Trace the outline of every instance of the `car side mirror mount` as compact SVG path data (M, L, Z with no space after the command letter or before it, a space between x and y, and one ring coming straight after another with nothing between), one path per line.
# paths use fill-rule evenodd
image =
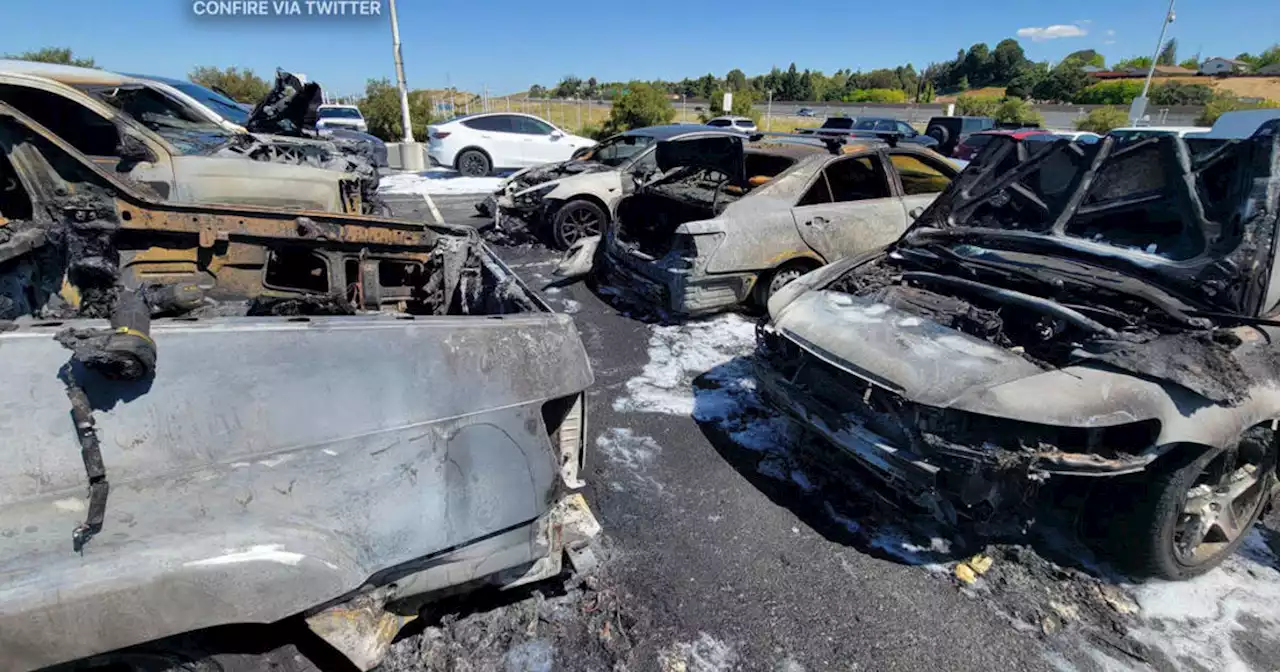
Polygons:
M549 134L551 139L558 139L564 137L564 133L556 128Z
M122 160L129 163L156 162L158 158L148 145L136 136L126 132L121 134L117 152Z
M909 218L913 221L919 218L919 216L923 213L924 209L922 206L911 209L908 214Z

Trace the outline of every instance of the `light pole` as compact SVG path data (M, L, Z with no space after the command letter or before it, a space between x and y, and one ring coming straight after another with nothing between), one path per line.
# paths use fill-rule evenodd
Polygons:
M766 131L771 132L771 120L772 98L772 90L768 88L767 93L768 99L766 115Z
M1149 70L1146 77L1141 95L1133 101L1130 112L1130 120L1134 125L1144 116L1146 108L1149 89L1152 81L1159 56L1164 43L1164 39L1168 25L1175 20L1174 4L1176 0L1170 0L1168 11L1163 22L1159 37Z
M396 7L395 0L389 0L389 8L392 32L394 60L396 69L398 89L401 111L403 131L403 143L400 149L400 156L401 166L404 170L416 172L422 171L425 167L426 161L422 149L415 141L413 135L407 88L403 65Z

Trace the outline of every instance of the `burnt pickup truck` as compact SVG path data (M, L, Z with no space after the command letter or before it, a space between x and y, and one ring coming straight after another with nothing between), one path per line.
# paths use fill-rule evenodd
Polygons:
M593 382L588 359L571 318L553 313L468 228L434 227L366 216L230 205L199 205L158 200L114 175L14 108L0 103L0 362L6 374L0 416L5 455L0 475L0 652L7 670L59 665L177 670L227 656L211 634L228 625L292 624L315 634L363 670L374 667L399 629L427 599L479 586L513 586L559 575L566 555L578 565L592 560L586 542L599 529L580 494L585 426L584 390ZM283 645L255 653L263 669L297 652Z
M759 329L759 384L767 398L827 440L817 459L831 467L851 461L879 477L895 493L946 521L1025 518L1026 506L1047 483L1092 481L1080 521L1092 540L1134 575L1182 579L1208 571L1237 549L1275 493L1280 390L1280 274L1276 273L1277 220L1280 207L1280 119L1245 141L1196 142L1168 136L1124 144L1111 137L1091 146L1062 139L1029 153L1028 143L1001 136L890 246L819 269L785 286L769 301L769 321Z

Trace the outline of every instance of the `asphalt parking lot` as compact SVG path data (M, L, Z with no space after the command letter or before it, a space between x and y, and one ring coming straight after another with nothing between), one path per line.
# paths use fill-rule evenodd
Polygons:
M525 591L441 604L394 647L387 669L628 670L1200 670L1273 670L1280 659L1280 566L1275 516L1225 566L1189 583L1131 585L1052 525L1017 542L972 546L923 520L877 505L859 482L833 481L792 452L804 433L760 404L746 364L754 346L754 315L731 314L680 324L645 323L580 284L554 286L552 272L559 254L531 245L494 248L555 309L574 314L597 379L589 394L590 445L587 497L604 527L600 568L590 578L548 583ZM449 194L434 198L446 222L479 225L473 206L483 195ZM992 560L991 568L971 585L956 577L957 564L976 553ZM388 196L397 215L421 220L428 212L420 195Z

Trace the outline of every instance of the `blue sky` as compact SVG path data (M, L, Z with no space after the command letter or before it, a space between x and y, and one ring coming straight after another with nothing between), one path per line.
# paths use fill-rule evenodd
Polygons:
M406 72L411 88L439 88L448 84L477 92L485 84L493 95L523 90L531 83L553 84L566 74L609 80L694 77L709 72L722 76L736 66L752 76L791 63L828 72L844 67L864 70L912 62L918 69L928 62L952 58L958 48L1018 35L1030 59L1053 61L1076 49L1096 48L1110 60L1152 53L1167 0L1077 0L1073 2L917 0L910 3L811 0L789 7L774 0L740 0L689 5L665 0L631 3L572 0L551 3L510 0L441 3L424 0L398 0ZM12 53L49 46L66 46L112 70L181 77L197 65L242 66L268 76L278 65L307 75L335 94L358 93L369 77L395 77L385 3L381 17L198 17L190 0L3 0L0 4L3 51ZM1181 0L1169 35L1179 38L1181 59L1199 50L1203 57L1259 51L1280 39L1280 0Z

